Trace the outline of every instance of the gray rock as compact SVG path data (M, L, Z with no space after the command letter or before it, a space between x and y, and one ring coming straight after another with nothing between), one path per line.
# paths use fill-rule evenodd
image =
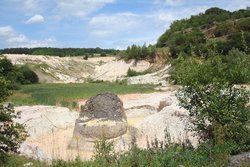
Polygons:
M111 139L119 137L127 132L127 120L126 115L123 108L123 104L121 100L120 100L118 96L112 93L102 93L104 94L99 94L94 97L90 98L85 105L85 109L81 112L79 117L76 121L72 140L69 146L72 148L84 149L85 145L90 145L89 143L93 142L99 139Z
M250 152L244 152L246 153L237 154L239 155L234 155L229 158L229 167L236 167L244 165L250 166Z
M124 119L126 119L126 116L123 108L123 104L121 100L120 100L118 96L112 93L102 93L104 94L99 94L94 97L91 98L86 102L84 111L80 113L80 118L83 117L88 117L88 119L101 119L110 120L121 121Z
M31 158L44 162L51 163L52 161L52 160L51 156L48 155L42 150L37 146L35 145L24 143L20 145L19 151L20 151L22 156L28 157Z

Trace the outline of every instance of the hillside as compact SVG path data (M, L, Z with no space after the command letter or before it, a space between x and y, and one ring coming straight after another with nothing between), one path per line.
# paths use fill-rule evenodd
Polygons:
M249 52L250 42L250 10L245 10L243 9L238 11L232 12L217 8L210 8L203 13L190 17L192 18L174 21L166 32L161 35L157 42L157 47L169 47L172 57L176 57L181 52L188 54L194 53L198 55L206 55L209 49L214 47L219 52L223 54L227 54L232 48L236 48L240 50Z
M3 56L10 60L13 64L18 65L26 65L30 67L38 76L40 83L80 83L94 81L107 81L112 82L125 80L132 84L158 84L158 82L164 82L166 85L166 80L167 74L162 76L162 70L155 69L158 64L153 63L143 60L135 62L134 60L128 61L119 60L115 57L97 57L89 58L86 61L83 56L73 57L44 56L27 55L19 54L4 54ZM141 74L141 76L126 77L129 69L135 71L135 73ZM168 66L162 66L163 71L168 71ZM156 73L146 74L150 72L154 72ZM152 75L154 77L148 77Z

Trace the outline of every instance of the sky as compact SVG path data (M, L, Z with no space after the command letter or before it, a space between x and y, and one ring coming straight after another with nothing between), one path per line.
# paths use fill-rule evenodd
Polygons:
M162 33L166 31L173 21L184 18L188 18L192 15L198 14L211 7L217 7L228 10L233 11L240 9L244 9L250 5L250 0L0 0L0 48L23 47L68 47L93 48L97 47L106 48L123 49L130 45L135 44L141 45L145 43L148 44L154 44Z

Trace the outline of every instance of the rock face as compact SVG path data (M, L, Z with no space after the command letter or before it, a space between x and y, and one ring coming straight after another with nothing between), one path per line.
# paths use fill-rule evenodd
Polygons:
M166 66L166 67L156 72L143 75L142 75L131 77L128 78L128 84L151 84L156 85L161 84L162 86L166 86L168 82L167 83L167 78L169 78L170 77L169 72L168 72L171 66L169 65Z
M238 167L244 165L249 166L250 164L250 152L246 152L244 153L243 153L236 155L230 157L229 162L229 167Z
M103 94L99 94L96 96L91 98L86 102L84 111L81 111L79 118L76 121L72 141L70 145L72 147L77 147L82 148L82 146L86 146L86 141L93 141L97 139L112 139L120 136L126 133L127 129L127 121L122 102L117 95L110 93L105 93Z
M63 107L49 106L37 105L39 106L25 106L15 107L15 111L20 112L21 112L21 118L16 120L16 122L20 123L25 125L25 129L26 129L29 135L29 138L35 139L42 135L49 133L53 133L51 132L60 129L65 129L74 125L74 123L78 116L78 113L76 112L71 111L67 108Z
M41 161L49 163L52 162L52 157L48 155L42 150L37 146L31 144L23 143L20 148L19 151L20 151L20 155L21 155L31 158Z

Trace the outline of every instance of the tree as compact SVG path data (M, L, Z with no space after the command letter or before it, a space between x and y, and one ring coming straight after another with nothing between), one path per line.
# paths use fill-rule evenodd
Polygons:
M0 167L5 162L7 158L9 153L17 153L17 149L19 148L20 143L24 141L27 136L27 132L25 130L23 125L18 123L14 122L14 119L18 118L20 115L20 113L16 113L13 108L13 105L9 104L2 104L3 102L9 95L10 94L7 88L7 82L2 78L0 78L0 106Z
M200 85L192 86L187 86L182 89L178 94L178 98L180 101L181 106L188 110L190 118L192 124L191 129L195 131L198 135L201 141L207 141L215 145L225 144L226 142L232 144L237 147L231 149L235 152L249 149L250 135L250 131L247 127L247 124L250 119L250 109L246 107L248 100L249 93L242 89L238 89L230 85L223 85L214 83L204 86Z
M196 132L200 139L200 141L209 143L213 146L221 146L229 144L228 150L234 153L250 149L250 130L247 126L250 119L250 108L245 107L249 100L250 92L240 88L236 88L234 84L245 84L249 83L250 79L249 75L250 71L250 59L248 55L236 49L232 49L228 55L224 56L214 52L210 52L207 59L195 57L184 58L180 59L175 68L174 77L178 83L183 85L183 88L178 92L177 96L180 102L180 106L188 110L191 124L190 129Z
M8 58L2 58L4 59L0 59L0 75L5 76L5 77L9 75L8 74L12 72L14 69L14 67L10 60L6 59Z

